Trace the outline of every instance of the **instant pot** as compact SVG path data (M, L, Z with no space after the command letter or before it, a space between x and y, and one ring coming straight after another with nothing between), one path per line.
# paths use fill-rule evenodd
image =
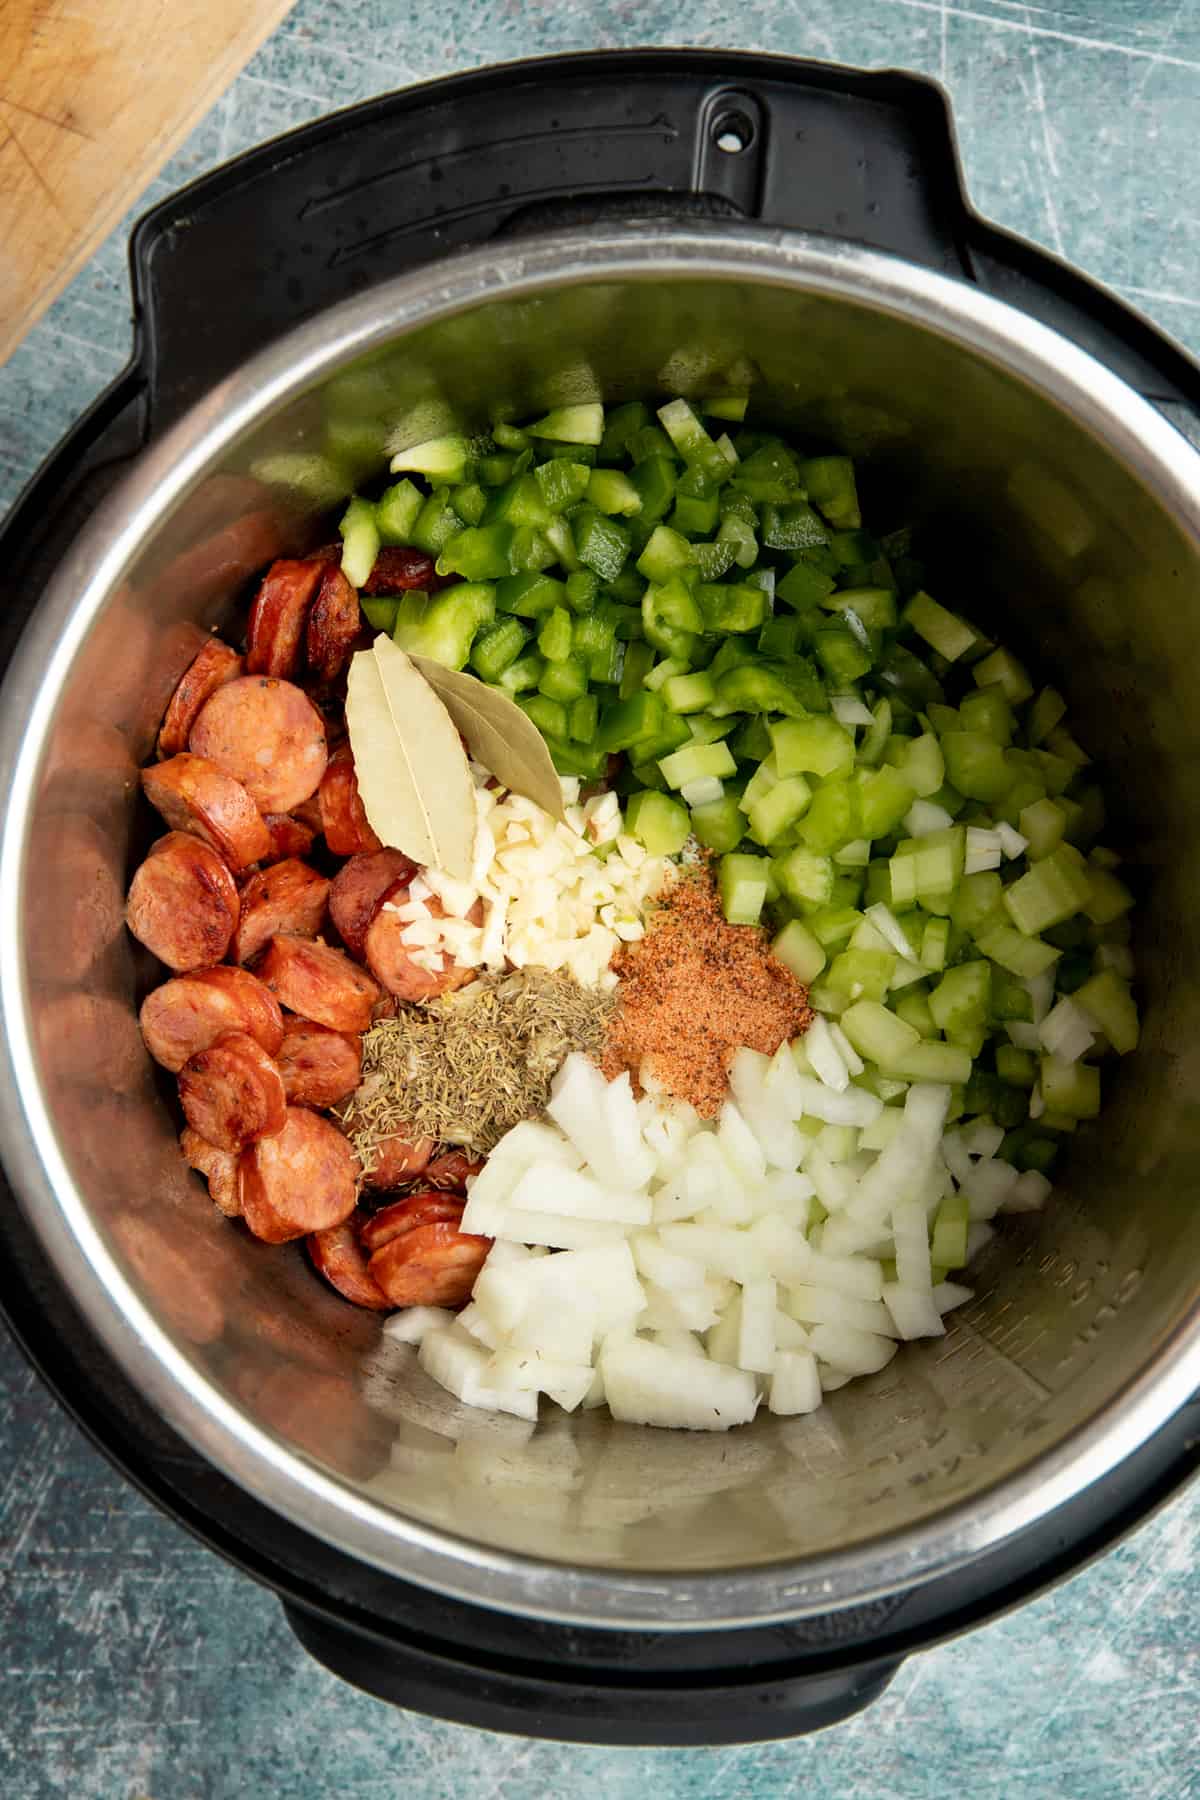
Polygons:
M1200 455L1200 371L1176 345L1063 264L988 226L965 203L943 94L916 78L719 52L646 51L514 64L385 97L279 139L205 178L144 217L132 237L135 358L56 450L5 523L0 763L7 800L0 857L1 1136L12 1200L0 1208L8 1323L66 1408L132 1481L204 1541L278 1593L301 1643L338 1674L393 1702L500 1730L619 1743L717 1743L791 1735L837 1720L878 1696L905 1655L996 1615L1096 1555L1174 1490L1200 1462L1200 951L1195 920L1200 880ZM970 1273L975 1295L944 1339L906 1347L885 1372L832 1394L819 1413L712 1435L661 1432L554 1412L538 1425L461 1408L397 1345L315 1279L301 1253L261 1246L216 1214L179 1158L167 1096L140 1045L135 1009L155 974L120 922L123 890L151 829L136 783L167 697L204 633L227 618L265 562L318 541L349 489L384 461L384 443L581 400L718 388L732 370L752 384L752 416L859 457L869 517L915 524L934 591L986 621L1061 688L1098 763L1140 903L1136 943L1145 1028L1140 1053L1122 1062L1102 1122L1080 1131L1047 1211L1009 1220Z

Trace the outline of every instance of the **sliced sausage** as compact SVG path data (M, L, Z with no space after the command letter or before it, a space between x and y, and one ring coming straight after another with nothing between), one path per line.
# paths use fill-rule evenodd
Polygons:
M365 935L364 954L367 965L386 989L396 997L408 1001L422 1001L456 989L473 980L475 969L445 957L442 970L432 971L415 961L412 948L402 941L409 924L396 910L408 899L408 881L395 883L381 898ZM424 904L432 918L444 917L444 910L434 894ZM475 923L482 921L482 902L477 902L468 915Z
M298 859L287 859L258 872L247 881L241 893L241 915L233 941L233 956L240 963L246 963L259 954L273 937L282 934L311 937L316 935L324 921L330 881Z
M240 1216L236 1153L218 1147L208 1142L189 1126L185 1128L180 1137L180 1147L187 1165L205 1176L211 1198L221 1212L230 1217Z
M270 836L270 850L263 860L272 864L294 857L303 858L309 854L318 834L317 828L302 819L286 813L279 814L271 813L263 816Z
M211 846L189 833L173 832L158 841L134 875L126 902L125 917L130 932L170 969L181 973L221 962L238 923L240 906L237 888L226 865Z
M306 1247L313 1265L344 1298L356 1305L377 1311L390 1311L393 1305L369 1274L365 1257L352 1222L348 1221L328 1230L310 1234L306 1240Z
M285 1024L284 1039L277 1058L289 1103L310 1105L322 1108L336 1105L356 1090L361 1080L361 1040L357 1035L339 1032L311 1021L289 1017Z
M340 675L348 660L362 623L357 593L339 567L325 567L308 617L306 631L306 656L309 669L315 678L324 683L332 683Z
M258 978L244 969L219 966L174 978L151 992L142 1005L140 1016L142 1039L156 1062L177 1073L192 1056L211 1047L221 1037L231 1032L250 1035L270 1058L276 1055L283 1041L284 1025L278 1002Z
M368 821L359 793L352 752L348 744L342 744L330 757L320 788L320 799L322 826L328 847L335 855L348 856L379 851L383 846Z
M246 672L290 680L299 670L306 623L310 605L327 566L319 558L299 560L281 559L272 564L263 579L251 607L247 630Z
M453 1223L428 1223L394 1238L368 1258L368 1273L395 1307L422 1305L457 1307L467 1302L476 1279L493 1245L490 1238L461 1233Z
M162 763L143 769L141 779L148 800L166 820L172 830L191 833L211 845L234 872L260 860L269 853L270 836L259 810L244 786L227 771L201 755L183 752Z
M190 735L190 748L239 781L261 812L289 812L317 791L325 771L328 753L323 717L300 688L288 682L263 676L245 676L222 685L201 710Z
M380 549L363 589L366 593L383 596L398 594L417 589L429 591L436 585L436 560L431 554L410 546L385 546Z
M440 1223L459 1225L464 1211L464 1201L440 1192L424 1192L385 1206L362 1221L359 1234L363 1249L370 1255L394 1239L424 1225Z
M242 675L245 668L243 658L220 638L213 637L202 646L180 680L168 704L157 741L157 755L160 760L166 760L187 749L189 735L200 710L219 686Z
M342 1032L360 1032L368 1028L379 991L375 981L340 951L290 934L274 937L259 966L258 975L284 1008L301 1016Z
M370 853L353 855L333 879L329 895L329 911L333 922L351 954L359 959L364 953L366 932L380 900L398 882L411 880L416 868L412 860L396 849L383 849Z
M465 1194L467 1181L481 1171L484 1165L484 1159L474 1159L464 1150L456 1148L441 1153L429 1163L423 1174L423 1179L431 1188L452 1191Z
M345 1136L323 1116L302 1107L288 1107L282 1130L247 1149L239 1160L239 1189L243 1215L252 1234L268 1242L280 1243L338 1226L351 1216L357 1200L357 1162Z
M435 1146L432 1137L414 1136L408 1128L403 1126L374 1146L371 1170L361 1175L364 1188L378 1192L391 1191L420 1176L428 1164ZM352 1116L347 1122L347 1130L353 1133L357 1126Z
M221 1149L238 1151L259 1138L275 1134L283 1128L287 1113L286 1097L279 1069L254 1038L244 1033L229 1033L187 1060L179 1075L179 1097L187 1122L203 1139Z

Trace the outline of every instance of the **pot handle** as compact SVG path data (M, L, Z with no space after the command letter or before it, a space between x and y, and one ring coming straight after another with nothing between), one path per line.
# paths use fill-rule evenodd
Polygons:
M885 1691L901 1664L890 1658L831 1671L797 1673L784 1662L756 1674L734 1669L705 1670L694 1677L642 1671L626 1652L615 1666L581 1668L577 1679L563 1679L563 1661L541 1663L500 1662L475 1655L467 1661L446 1645L357 1630L316 1612L285 1601L282 1611L307 1653L337 1677L383 1701L457 1723L530 1737L613 1746L713 1746L796 1737L835 1724L870 1706ZM625 1653L629 1638L616 1634Z

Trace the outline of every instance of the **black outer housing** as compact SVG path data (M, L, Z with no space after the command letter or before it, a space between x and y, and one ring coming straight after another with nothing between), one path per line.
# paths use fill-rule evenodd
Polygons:
M136 347L130 364L48 457L0 529L0 563L12 601L0 626L0 670L66 545L138 451L224 376L289 328L375 283L502 234L625 217L742 219L862 242L975 284L1071 337L1181 424L1200 420L1200 368L1138 315L1059 261L977 218L964 197L945 94L933 82L901 73L872 74L782 58L706 51L644 50L547 58L459 76L376 99L275 140L204 177L144 216L130 246ZM523 1619L448 1599L373 1570L281 1520L194 1453L102 1354L10 1195L0 1186L0 1250L9 1272L2 1306L14 1336L75 1421L126 1476L202 1541L278 1593L299 1641L332 1671L381 1698L453 1720L526 1735L618 1744L722 1744L790 1736L829 1725L871 1703L907 1655L995 1617L1099 1555L1200 1469L1200 1396L1101 1482L1039 1523L956 1571L893 1596L785 1625L695 1632L605 1631Z

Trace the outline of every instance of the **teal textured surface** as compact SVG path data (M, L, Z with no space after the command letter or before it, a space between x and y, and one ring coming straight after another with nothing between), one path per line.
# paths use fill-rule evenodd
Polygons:
M1014 1800L1181 1800L1200 1794L1195 1701L1200 1682L1200 1487L1181 1497L1128 1541L1063 1587L967 1639L911 1659L871 1712L809 1740L740 1749L661 1751L568 1747L472 1731L392 1710L337 1683L298 1651L273 1600L191 1541L109 1470L0 1339L0 1791L7 1800L222 1800L343 1795L349 1800L556 1800L592 1789L608 1800L757 1800L801 1794L817 1800L919 1800L949 1791ZM643 44L726 45L921 71L944 80L953 101L970 198L983 214L1036 240L1120 292L1195 352L1200 350L1200 217L1188 201L1200 164L1200 7L1170 0L1063 0L1050 4L931 0L701 0L691 8L627 0L448 0L401 10L383 0L301 0L117 231L0 371L0 513L89 399L121 369L130 348L125 244L133 215L230 155L343 104L468 66L557 51Z

